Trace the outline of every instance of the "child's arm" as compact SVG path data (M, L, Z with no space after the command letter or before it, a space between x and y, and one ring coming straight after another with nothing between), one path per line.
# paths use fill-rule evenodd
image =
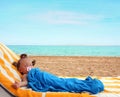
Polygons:
M21 82L16 82L12 85L14 89L15 88L16 89L23 86L27 86L27 82L28 84L27 79L27 75L25 75L27 74L23 75L22 80Z

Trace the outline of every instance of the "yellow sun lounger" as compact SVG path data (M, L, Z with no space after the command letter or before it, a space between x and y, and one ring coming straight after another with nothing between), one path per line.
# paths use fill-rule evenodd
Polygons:
M25 88L27 87L22 87L18 89L14 89L11 85L17 80L17 81L21 81L21 75L17 70L12 64L13 62L18 60L19 58L19 56L18 56L7 47L3 44L0 43L0 86L6 90L13 95L19 97L120 97L120 77L99 77L97 78L101 80L101 82L102 80L105 86L105 91L95 95L91 95L88 93L77 93L61 92L38 92L34 91L31 89ZM1 88L0 87L0 92L1 92ZM79 78L81 79L84 77ZM0 93L1 96L2 94L2 93ZM4 91L3 89L2 91Z

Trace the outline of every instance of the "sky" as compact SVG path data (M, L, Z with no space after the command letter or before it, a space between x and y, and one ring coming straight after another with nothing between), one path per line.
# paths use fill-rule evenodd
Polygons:
M0 0L0 42L1 42L8 45L120 45L120 0Z

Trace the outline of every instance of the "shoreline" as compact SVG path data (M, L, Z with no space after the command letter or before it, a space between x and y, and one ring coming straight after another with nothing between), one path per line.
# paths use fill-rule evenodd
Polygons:
M110 58L108 57L115 58L113 57L118 58L120 58L120 56L71 56L73 55L69 56L65 55L67 56L63 55L64 56L60 55L61 56L57 55L56 56L54 55L27 55L30 57L106 57ZM19 54L18 53L18 55L19 55Z
M35 67L39 67L41 70L49 72L58 76L69 76L67 77L75 76L79 77L80 76L94 76L109 77L120 76L120 57L114 56L116 57L112 56L39 56L35 55L37 56L31 56L30 54L30 58L33 59L37 60L36 61L36 63Z

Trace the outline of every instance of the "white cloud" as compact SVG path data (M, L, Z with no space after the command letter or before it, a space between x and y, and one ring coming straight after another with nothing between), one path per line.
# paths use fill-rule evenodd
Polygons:
M59 11L48 11L50 12L40 13L41 14L28 15L27 18L28 19L32 20L36 22L36 21L38 22L42 22L52 24L81 24L79 25L90 24L88 23L99 21L103 19L104 17L101 15L84 14L83 14L76 12Z

